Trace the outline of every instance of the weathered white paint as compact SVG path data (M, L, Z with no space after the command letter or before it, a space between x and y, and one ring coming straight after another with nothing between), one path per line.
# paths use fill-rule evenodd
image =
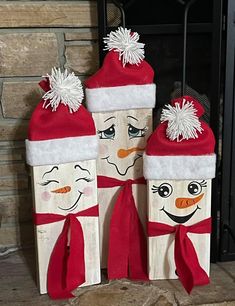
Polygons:
M163 206L165 210L170 213L177 216L184 216L188 215L194 211L198 205L199 208L195 213L187 222L183 224L184 226L192 225L211 216L211 180L206 180L207 187L203 187L200 194L204 193L202 199L196 204L187 208L177 208L175 205L175 198L193 198L194 196L188 192L188 184L193 181L189 180L149 180L147 189L148 191L148 220L151 221L164 223L173 226L177 225L177 223L171 220L162 210ZM160 279L177 279L174 257L174 234L161 236L148 238L148 263L149 277L151 280ZM210 260L210 234L200 234L188 233L188 236L191 240L197 253L200 265L207 273L209 276ZM172 193L169 197L165 198L160 197L158 193L153 193L152 188L154 185L158 187L163 183L167 183L171 185L173 189ZM194 180L200 182L203 180ZM182 168L181 171L185 171Z
M97 191L96 168L96 160L88 160L86 161L55 165L40 166L32 167L32 180L34 192L34 203L36 213L52 213L66 215L69 213L76 213L93 206L97 204ZM99 240L99 226L98 217L77 217L81 223L83 231L85 244L85 266L86 282L80 286L96 284L100 282ZM50 256L57 239L63 227L64 221L54 222L54 223L36 226L35 231L37 246L38 268L38 273L40 293L42 294L47 292L47 272ZM53 193L52 191L65 186L70 186L72 191L65 193ZM80 195L80 198L77 205L72 210L65 211L60 208L70 208L76 201ZM51 182L45 186L40 185L51 180L56 180L60 183ZM59 167L49 173L45 174L55 166ZM76 164L87 170L83 170L78 167L74 168ZM92 181L88 182L84 179L91 179ZM76 182L77 178L82 180Z
M134 151L125 157L120 158L120 149L145 148L147 140L152 131L152 109L132 109L134 110L117 111L98 113L92 113L98 134L100 136L99 143L99 155L97 163L97 174L123 180L139 178L143 176L143 160L142 156L144 151L140 150ZM109 233L109 225L112 212L120 187L116 187L112 188L98 188L98 198L100 215L99 219L100 225L100 237L101 265L103 268L107 267L107 260ZM132 185L133 193L140 218L145 229L147 208L147 202L146 185ZM128 132L128 130L131 126L140 129L139 135L143 134L143 137L131 137ZM115 131L114 137L109 139L102 139L107 135L103 132L111 127L113 127ZM132 118L133 116L136 120ZM109 163L114 163L114 165Z

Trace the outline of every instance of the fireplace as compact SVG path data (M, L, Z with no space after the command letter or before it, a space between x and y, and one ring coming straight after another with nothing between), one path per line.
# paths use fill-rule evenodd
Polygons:
M206 111L203 119L210 123L216 138L217 168L216 177L213 181L212 198L212 209L213 227L211 249L211 262L219 261L235 260L235 199L234 195L235 185L235 163L234 158L235 154L235 123L233 119L235 115L234 102L234 74L235 26L234 28L235 5L234 1L212 0L205 1L195 0L189 10L187 32L186 89L186 93L195 97L203 104ZM190 1L174 0L156 1L152 0L147 2L135 0L126 0L118 1L113 1L120 9L120 17L113 26L123 25L139 33L141 37L141 42L145 43L146 58L155 70L155 82L157 86L157 95L155 115L155 127L158 121L159 111L163 105L169 103L170 99L181 95L183 48L183 29L184 7ZM113 29L107 22L108 13L106 0L98 0L99 44L100 64L102 63L105 53L103 49L103 37Z

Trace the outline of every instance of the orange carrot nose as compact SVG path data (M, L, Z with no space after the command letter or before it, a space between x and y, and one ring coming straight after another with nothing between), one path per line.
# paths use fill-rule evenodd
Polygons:
M65 186L63 187L52 191L50 192L57 193L66 193L71 191L71 187L69 186Z
M175 206L180 209L187 208L194 205L200 201L204 195L204 193L194 198L177 198L175 202Z
M134 148L126 149L119 149L117 153L118 157L120 158L124 158L126 157L133 152L140 151L144 151L145 149L146 148L132 147Z

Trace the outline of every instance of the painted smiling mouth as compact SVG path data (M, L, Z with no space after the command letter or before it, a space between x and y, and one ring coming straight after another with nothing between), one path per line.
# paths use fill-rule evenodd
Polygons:
M60 209L64 211L72 211L76 209L78 205L78 203L82 195L83 194L79 191L78 190L79 194L79 195L76 201L71 207L67 208L57 207Z
M109 161L108 158L111 156L104 157L106 158L100 158L103 160L107 160L107 163L111 165L114 165L119 175L124 176L126 175L128 170L133 167L138 159L142 157L142 154L137 154L137 156L134 160L132 164L126 168L125 172L123 173L120 172L117 165L114 163Z
M170 213L166 211L164 207L161 209L159 210L162 211L173 221L177 223L183 224L184 223L191 219L192 217L198 209L201 209L198 205L195 210L190 214L185 216L177 216Z

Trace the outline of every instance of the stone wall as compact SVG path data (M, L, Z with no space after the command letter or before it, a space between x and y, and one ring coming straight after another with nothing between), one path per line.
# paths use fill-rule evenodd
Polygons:
M38 86L38 81L55 66L63 68L68 68L73 71L83 80L98 68L97 27L97 16L96 1L0 1L0 94L1 98L0 119L0 248L27 246L33 244L33 230L31 217L32 205L29 171L25 163L25 151L24 140L27 134L28 121L35 106L38 102L42 93ZM109 21L111 25L116 19L118 12L116 8L111 6L109 13Z

